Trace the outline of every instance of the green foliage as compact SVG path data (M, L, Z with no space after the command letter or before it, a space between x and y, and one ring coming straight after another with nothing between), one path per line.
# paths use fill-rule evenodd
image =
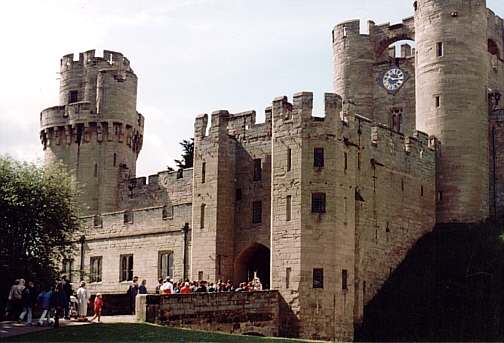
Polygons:
M7 292L14 279L21 278L34 281L39 284L47 284L53 281L57 275L61 265L61 260L70 254L72 247L71 243L73 235L79 227L77 208L75 201L76 197L76 192L71 180L61 165L54 165L50 167L42 168L30 163L22 163L7 157L0 157L0 273L3 277L0 281L1 298L3 302Z
M175 160L176 166L180 169L190 168L193 167L194 149L194 139L192 138L189 140L183 140L183 141L179 143L182 147L182 151L183 151L181 160Z

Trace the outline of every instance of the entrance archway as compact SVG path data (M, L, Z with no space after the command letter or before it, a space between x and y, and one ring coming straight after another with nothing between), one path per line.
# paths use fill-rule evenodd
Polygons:
M256 272L264 289L269 289L270 285L270 249L263 245L258 243L254 243L240 253L235 262L235 283L238 284L241 282L251 281Z

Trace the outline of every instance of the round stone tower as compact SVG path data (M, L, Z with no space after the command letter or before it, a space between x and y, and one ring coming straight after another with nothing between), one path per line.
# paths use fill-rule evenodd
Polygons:
M438 151L437 196L437 223L458 222L475 222L485 219L489 215L488 196L488 116L487 96L488 78L487 33L487 12L485 0L417 0L415 5L416 65L416 107L417 129L437 137L441 144Z
M136 111L137 77L131 68L128 60L120 52L104 51L103 57L95 57L95 50L80 53L78 61L74 61L74 54L67 55L62 58L60 68L61 75L59 105L43 110L40 116L41 130L40 135L47 163L59 160L66 166L76 181L81 193L79 201L84 214L96 214L116 210L118 206L118 189L120 182L135 176L137 158L142 146L144 117Z
M332 34L334 75L333 82L334 91L341 96L346 103L349 104L356 113L368 116L373 115L373 98L374 80L371 72L374 61L374 52L368 35L360 33L360 20L353 20L338 24L333 30Z

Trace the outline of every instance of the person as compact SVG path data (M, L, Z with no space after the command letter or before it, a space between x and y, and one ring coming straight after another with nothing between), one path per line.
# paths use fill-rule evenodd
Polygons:
M195 292L198 293L204 293L208 292L207 283L205 280L201 280L199 283L199 285Z
M160 294L160 287L161 287L163 283L163 279L161 278L159 278L158 281L158 285L156 287L155 292L156 294Z
M138 276L134 276L132 284L130 284L128 288L127 293L129 297L129 306L130 312L131 314L135 314L135 308L136 296L138 293L139 288L138 283Z
M36 301L35 293L34 284L31 280L28 284L28 286L24 288L22 295L23 305L23 312L20 314L18 322L22 322L26 315L26 319L27 325L31 326L32 324L32 309Z
M64 308L67 300L66 295L63 289L63 284L59 282L56 286L55 290L52 294L51 299L51 307L54 311L54 327L57 328L59 327L59 320L64 314Z
M102 295L101 293L97 293L94 302L94 315L92 319L90 320L92 321L96 318L98 319L98 323L102 322L101 321L101 314L104 302L103 303Z
M146 282L145 278L144 280L142 280L140 287L139 285L138 293L141 294L147 294Z
M25 286L25 280L23 279L17 279L14 283L14 284L11 288L8 299L11 305L11 310L13 317L17 319L21 313L23 309L23 300L22 296Z
M49 324L51 320L51 314L50 310L51 306L52 291L50 287L45 287L40 293L37 298L37 301L41 310L43 311L42 314L39 319L38 324L40 326L42 326L46 320Z
M180 293L183 294L188 294L192 293L192 292L189 282L185 282L183 287L180 289Z
M65 296L64 311L64 318L67 320L71 319L70 318L70 312L69 314L70 308L70 297L73 293L72 287L70 283L67 279L67 275L63 275L60 282L62 285L62 289Z
M165 281L161 287L160 288L160 294L165 295L173 294L173 285L171 282L169 277L166 277Z
M86 288L86 282L82 281L78 290L77 291L77 298L79 306L79 319L85 319L87 316L87 310L88 304L90 297L90 293Z

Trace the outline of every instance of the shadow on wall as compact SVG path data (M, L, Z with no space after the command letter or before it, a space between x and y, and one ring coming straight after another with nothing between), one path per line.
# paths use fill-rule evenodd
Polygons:
M356 329L356 339L368 341L502 341L504 329L504 245L502 225L484 223L476 225L458 224L438 225L434 231L421 238L376 296L365 308L363 325Z

